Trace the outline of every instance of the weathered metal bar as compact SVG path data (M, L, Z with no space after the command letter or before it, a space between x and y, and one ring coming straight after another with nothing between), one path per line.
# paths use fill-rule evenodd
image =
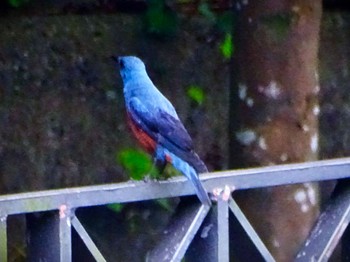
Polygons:
M156 261L181 261L187 249L195 235L200 227L208 212L211 207L199 204L197 205L190 204L178 210L179 211L176 215L172 220L168 227L164 232L162 239L156 247L151 251L147 257L147 261L151 262Z
M96 260L97 261L102 262L106 262L106 260L101 253L89 235L79 220L76 216L73 216L72 219L72 225L84 243L92 255Z
M217 203L218 215L217 220L218 218L218 233L217 231L218 237L218 261L222 262L229 261L229 221L228 202L220 198L219 198Z
M7 262L7 216L1 216L0 219L0 261Z
M314 228L297 255L295 261L328 261L350 221L350 187L332 198L328 204L324 212L320 215Z
M244 214L241 210L238 205L232 197L230 197L229 204L229 206L231 210L237 219L244 229L247 234L258 250L265 261L272 262L276 261L275 260L269 251L256 232Z
M0 196L0 216L13 214L34 212L58 209L63 204L69 202L70 208L100 205L114 203L132 202L146 200L179 196L194 195L195 193L193 186L185 177L181 176L164 181L148 182L124 182L124 183L65 189L42 191ZM200 176L205 188L210 192L215 188L226 185L239 189L274 186L286 184L300 183L312 181L329 180L345 178L350 176L350 158L339 159L275 166L219 172L205 174Z
M186 253L184 261L199 262L219 262L218 257L219 257L218 252L218 208L214 204L212 209L210 209L202 224L189 247Z
M68 209L66 205L61 205L59 209L59 222L58 220L59 226L59 246L60 262L70 262L72 259L72 246L71 227L71 223L72 215L75 215L73 214L71 209Z
M71 262L71 227L69 209L61 208L60 212L47 212L31 214L27 214L27 239L28 261Z

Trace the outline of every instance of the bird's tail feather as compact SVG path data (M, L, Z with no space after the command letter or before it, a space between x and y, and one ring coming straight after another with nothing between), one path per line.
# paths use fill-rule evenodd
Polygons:
M189 175L188 177L194 185L196 192L196 193L202 204L208 205L209 206L211 205L211 201L206 190L204 188L201 182L198 177L198 175L194 170L193 168L189 166L191 170L189 171Z
M198 175L194 168L186 162L179 158L173 154L170 153L172 160L172 165L178 170L186 176L193 184L197 195L202 204L210 206L211 202L209 197L200 180L199 179Z
M192 154L191 161L189 163L193 166L197 173L206 173L209 171L204 163L200 158L195 152L192 152Z

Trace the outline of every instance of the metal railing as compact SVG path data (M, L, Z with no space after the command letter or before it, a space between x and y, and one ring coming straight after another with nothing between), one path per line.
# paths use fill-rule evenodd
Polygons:
M106 261L97 247L74 212L76 208L109 204L114 203L123 203L191 195L195 194L192 184L183 176L163 181L131 181L123 183L25 193L0 196L0 261L7 261L7 221L9 215L39 212L45 212L40 216L34 216L27 218L27 232L30 236L30 241L27 248L29 261L55 261L68 262L72 260L72 247L71 231L73 227L97 261ZM274 259L232 197L225 199L218 197L217 204L210 208L199 204L190 205L177 214L163 236L163 240L148 254L147 261L180 261L186 252L190 244L201 226L205 224L209 212L216 231L216 245L206 261L229 261L229 212L232 212L260 253L262 258L268 261L274 261ZM341 179L350 177L350 158L339 159L238 170L208 173L200 176L202 183L209 193L214 190L228 188L237 190L318 181ZM313 230L296 257L296 261L323 261L329 258L350 221L350 190L345 189L333 197L323 213L319 217Z

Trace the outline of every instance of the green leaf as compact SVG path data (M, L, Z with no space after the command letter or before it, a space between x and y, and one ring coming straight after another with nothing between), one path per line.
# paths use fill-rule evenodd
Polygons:
M124 149L117 154L117 159L118 161L122 166L129 174L132 179L136 180L140 180L144 179L146 175L152 175L151 169L152 169L153 164L150 156L144 152L139 150L131 149Z
M126 205L119 203L111 203L113 204L108 204L107 207L116 213L120 213L124 207Z
M195 85L191 85L187 90L187 94L190 99L196 102L196 103L200 105L204 102L205 96L205 94L202 88L198 86Z
M225 37L223 41L220 45L220 47L219 47L222 54L225 59L229 59L231 58L234 51L234 48L232 39L232 35L230 33L226 33Z

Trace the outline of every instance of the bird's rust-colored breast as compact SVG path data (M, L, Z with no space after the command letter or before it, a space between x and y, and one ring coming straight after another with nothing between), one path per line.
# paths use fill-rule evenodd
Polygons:
M128 125L132 132L135 137L141 146L148 152L152 154L155 152L156 146L156 142L144 131L139 127L136 124L129 114L127 114L127 121Z

